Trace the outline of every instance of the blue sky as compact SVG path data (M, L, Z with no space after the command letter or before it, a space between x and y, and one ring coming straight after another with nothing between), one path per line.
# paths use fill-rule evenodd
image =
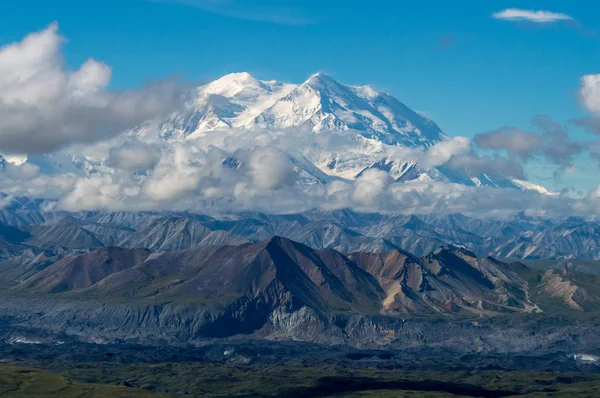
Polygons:
M369 84L391 93L414 109L425 112L437 122L447 134L471 136L508 125L531 130L531 120L536 115L545 114L562 123L585 114L576 97L582 75L600 73L600 5L590 1L409 1L373 0L369 1L185 0L162 1L140 0L23 0L3 3L0 7L0 43L12 42L55 21L59 22L61 33L70 40L65 47L67 62L75 67L91 56L113 66L113 86L119 88L142 84L145 80L180 75L184 80L202 82L234 71L247 71L260 78L300 82L316 71L324 71L347 84ZM577 20L548 24L538 24L494 19L491 14L510 7L549 10L566 14ZM588 181L598 173L585 167L586 159L579 159L580 172L569 177L569 184L580 188L593 185ZM551 177L553 169L542 164L529 165L531 179L541 181ZM588 133L571 128L571 135L578 140L593 139Z

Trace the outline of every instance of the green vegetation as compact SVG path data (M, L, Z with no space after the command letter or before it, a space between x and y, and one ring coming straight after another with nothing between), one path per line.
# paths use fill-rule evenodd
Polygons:
M363 367L344 367L340 365L313 367L282 365L236 365L200 364L178 364L174 363L133 365L110 363L55 363L47 365L58 373L0 364L0 397L153 397L182 395L204 397L405 397L485 396L492 397L516 396L533 397L558 396L582 397L600 396L600 375L574 374L560 374L537 372L473 371L448 372L388 370ZM44 363L38 363L37 367L43 367Z
M103 397L124 398L161 397L161 395L138 389L121 386L101 385L88 383L74 382L60 375L44 370L13 366L2 364L0 367L0 397L25 397L30 398L45 397L76 398L74 397L89 398L99 398Z

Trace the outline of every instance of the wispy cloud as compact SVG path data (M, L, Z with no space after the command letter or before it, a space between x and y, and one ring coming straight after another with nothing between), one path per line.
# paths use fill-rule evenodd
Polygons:
M493 18L502 20L517 21L527 21L535 23L543 23L547 24L562 21L574 21L575 19L567 14L554 12L546 10L527 10L514 8L510 8L494 13Z
M179 4L200 9L217 14L233 18L259 21L290 25L306 25L318 22L317 18L310 16L304 11L298 8L294 7L267 4L261 1L251 0L149 0L155 2Z

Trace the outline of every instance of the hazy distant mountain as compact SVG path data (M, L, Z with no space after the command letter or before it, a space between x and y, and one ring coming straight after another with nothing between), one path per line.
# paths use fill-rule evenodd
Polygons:
M508 219L479 219L459 214L437 215L403 215L355 212L349 209L331 211L315 210L300 214L277 215L253 212L235 213L210 216L191 213L125 212L108 213L98 212L73 213L44 211L42 202L17 198L14 202L0 211L0 225L4 224L6 232L2 238L0 227L0 256L9 257L20 254L25 249L60 251L81 250L86 251L105 246L117 246L158 250L178 250L191 248L197 245L235 245L248 242L258 242L276 236L282 236L305 244L315 249L330 248L346 253L358 251L367 252L382 252L397 248L419 256L425 255L439 247L447 244L468 249L480 256L491 256L496 258L557 260L574 258L596 260L600 259L600 223L592 218L549 219L528 217L520 213Z
M199 223L189 219L181 217L166 217L162 218L158 218L148 225L133 233L118 245L124 247L143 248L155 251L178 250L188 249L201 245L238 245L249 241L244 238L236 235L228 231L213 231Z
M44 249L56 249L60 248L71 249L93 249L105 246L96 236L79 225L79 221L69 216L65 216L50 221L43 224L30 227L31 239L27 240L27 244Z

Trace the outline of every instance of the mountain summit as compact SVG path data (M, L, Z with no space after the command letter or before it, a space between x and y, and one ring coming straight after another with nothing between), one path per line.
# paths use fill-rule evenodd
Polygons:
M447 138L439 127L432 121L410 109L390 95L379 92L369 86L352 86L341 84L328 75L321 73L314 74L304 83L297 85L273 81L258 80L248 73L232 73L197 88L193 98L182 111L175 114L167 121L161 124L160 135L167 139L182 139L196 136L205 132L233 128L254 129L306 128L316 132L327 130L356 130L365 138L382 142L388 145L402 145L410 147L428 147Z
M268 132L277 135L276 141L287 139L285 147L279 148L287 153L306 181L313 184L334 179L354 180L370 169L385 171L397 182L420 181L433 181L450 182L470 186L485 186L531 190L548 193L543 187L497 175L441 166L424 168L413 160L394 155L397 147L422 150L449 139L432 120L412 110L392 96L368 86L353 86L340 83L327 74L316 73L300 84L289 84L273 80L260 80L247 73L233 73L196 88L190 101L180 110L154 127L145 127L135 133L150 139L158 138L172 142L197 139L215 131L234 136L243 136L251 141L255 140L254 132Z
M159 141L175 144L193 140L202 148L216 147L223 151L222 165L235 169L244 168L244 160L236 158L238 150L269 146L277 148L290 162L301 184L306 187L337 181L349 182L368 175L372 169L387 173L394 182L437 182L452 183L474 187L483 186L524 190L535 190L543 194L552 194L542 187L475 167L441 164L422 164L433 146L433 154L447 150L436 151L435 144L448 143L449 139L433 121L409 108L391 95L377 90L370 86L354 86L343 84L323 72L314 74L301 84L290 84L274 80L260 80L248 73L232 73L191 90L189 100L166 119L150 121L124 135L124 140L131 138L155 144ZM65 152L28 158L28 162L40 168L43 173L53 175L67 172L78 175L113 175L113 165L108 158L101 155L91 159L80 153Z

